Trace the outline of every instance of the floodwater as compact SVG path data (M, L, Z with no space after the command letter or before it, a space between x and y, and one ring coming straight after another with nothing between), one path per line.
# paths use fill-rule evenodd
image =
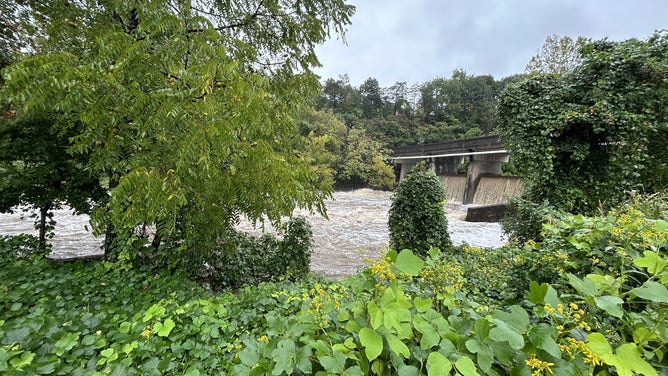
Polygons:
M328 221L319 215L312 215L307 212L299 211L294 214L306 217L312 226L315 245L311 263L311 268L314 273L330 278L341 278L355 272L364 266L363 258L378 258L387 248L389 237L387 226L391 192L362 189L360 190L335 192L332 199L327 202ZM54 212L54 218L57 222L54 237L51 241L54 250L50 256L54 258L64 258L101 253L102 238L95 238L88 230L88 216L73 216L71 211L63 209ZM446 210L450 235L454 244L467 243L474 246L494 248L502 246L505 240L499 223L464 222L467 207L448 203ZM19 213L12 214L0 214L0 235L27 233L37 234L34 228L34 219L29 217L29 213ZM239 226L240 230L255 233L259 232L251 223L243 222Z

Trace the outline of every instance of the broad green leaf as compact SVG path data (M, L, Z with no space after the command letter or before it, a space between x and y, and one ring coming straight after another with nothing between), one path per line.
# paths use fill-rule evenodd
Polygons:
M630 291L638 297L648 300L660 303L668 303L668 289L663 285L657 282L651 281L646 281L641 287L635 288Z
M624 311L619 307L624 302L621 298L614 296L603 296L599 297L595 297L594 299L596 306L602 309L609 314L613 316L618 318L622 318Z
M634 343L625 343L616 349L616 353L619 357L623 359L629 364L631 369L633 372L647 376L658 376L657 371L646 361L642 357L640 352Z
M383 349L383 342L382 337L373 330L369 328L365 327L360 330L359 335L361 345L365 348L365 354L370 362L371 361L378 357L381 353Z
M274 375L280 375L284 372L288 374L291 374L294 368L294 359L296 354L295 349L295 343L290 339L283 339L279 341L275 349L271 353L272 359L275 363L275 366L271 373Z
M537 305L543 304L545 296L548 290L549 285L546 283L539 284L534 281L530 281L530 288L528 296L529 301Z
M334 351L332 356L319 356L318 359L323 367L326 371L332 374L341 374L345 367L346 358L344 354L338 351ZM288 374L292 374L289 371Z
M487 346L485 345L477 339L469 339L465 344L466 348L472 353L477 354L477 361L478 365L482 370L486 372L490 370L494 358Z
M168 337L175 325L174 321L171 318L167 318L162 325L157 334L158 336L163 337Z
M635 265L646 268L649 273L653 275L663 270L668 263L668 261L658 255L654 252L648 251L643 252L644 257L634 259L633 261Z
M396 336L392 334L386 334L385 337L388 343L390 350L397 355L401 356L407 360L410 356L410 351L408 347Z
M528 331L527 335L531 343L536 346L536 347L545 351L549 354L558 359L561 355L560 349L558 345L551 336L555 334L556 330L555 328L549 325L545 324L539 324L534 326Z
M452 368L452 364L445 356L438 352L433 352L428 355L427 362L427 368L428 376L440 376L449 375Z
M498 342L502 342L507 341L510 346L514 349L520 349L524 347L524 340L523 335L519 334L504 322L499 320L495 320L496 327L492 328L490 331L489 338L493 340Z
M511 307L511 313L496 310L492 315L493 319L493 323L497 325L490 330L489 337L498 342L507 341L513 349L518 349L524 347L524 336L530 325L529 316L525 310L519 306L516 305Z
M587 335L587 347L595 354L599 356L603 357L609 354L612 354L612 349L609 343L603 334L597 332L591 333Z
M70 350L78 343L79 337L80 332L76 332L72 333L65 333L55 344L55 349L54 351L57 356L62 356L65 352Z
M474 362L470 358L463 356L456 360L455 365L454 365L458 372L465 376L480 376L476 369Z
M411 250L403 249L399 254L396 259L395 266L402 272L410 276L417 276L424 265L424 261L418 256L415 256Z
M306 345L299 348L297 351L295 359L296 367L303 372L308 374L312 373L312 364L310 358L312 353L312 349L310 345Z
M570 285L574 288L579 292L585 296L595 296L597 292L596 286L594 282L587 278L581 279L574 275L567 272L567 277Z
M418 313L423 313L425 312L432 307L432 300L430 299L424 299L418 296L413 299L413 302Z
M398 376L419 376L420 374L419 370L418 368L414 366L400 365L398 369Z
M256 365L259 361L259 357L258 350L249 346L247 346L238 353L240 362L245 365L252 367Z
M367 311L368 309L370 323L373 329L376 330L380 328L383 324L384 318L383 312L374 301L370 301L367 305Z

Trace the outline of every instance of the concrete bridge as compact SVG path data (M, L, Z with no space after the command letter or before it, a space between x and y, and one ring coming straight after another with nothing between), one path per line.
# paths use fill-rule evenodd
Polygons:
M408 146L394 149L393 163L401 165L400 180L404 178L418 162L423 161L440 177L445 186L448 197L448 201L466 204L497 204L505 202L505 196L519 195L522 187L521 179L516 177L502 177L502 163L508 163L510 156L505 147L505 142L501 136L485 136L475 138L455 140L438 143ZM458 166L468 162L468 167L466 175L458 174Z

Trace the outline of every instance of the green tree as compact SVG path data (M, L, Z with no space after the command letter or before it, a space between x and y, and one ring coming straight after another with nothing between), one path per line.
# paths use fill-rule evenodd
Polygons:
M158 225L158 237L177 234L191 249L214 247L242 214L256 221L265 217L276 223L297 206L323 210L322 201L330 189L317 186L318 179L304 158L294 151L304 148L293 119L315 92L317 81L311 69L319 64L313 47L333 33L342 33L355 9L341 1L314 0L292 3L277 1L241 1L232 3L159 0L150 2L110 0L102 3L70 2L74 13L85 8L96 15L75 26L84 30L86 50L47 53L28 58L4 70L5 94L26 113L39 109L58 109L71 122L57 122L56 128L66 130L76 125L70 151L90 155L86 165L91 171L108 176L111 196L107 211L94 214L95 228L110 222L118 232L129 232L138 224Z
M500 98L499 111L499 123L513 157L524 162L517 166L525 180L527 193L526 198L536 203L547 203L561 210L577 213L595 213L600 207L607 208L613 207L622 201L629 190L660 191L666 188L668 124L665 104L668 97L668 35L663 31L644 41L633 39L621 42L600 41L587 43L583 48L583 60L581 65L570 73L559 75L538 75L524 81L510 85Z
M388 158L389 152L380 142L370 137L364 129L354 128L350 130L346 141L345 152L341 167L338 172L337 181L345 185L356 187L369 186L373 188L388 189L393 187L395 180L393 169L385 162Z
M525 72L532 74L543 73L562 74L572 71L582 63L582 56L580 51L586 42L585 38L579 37L575 40L567 36L560 37L556 35L548 36L548 37L539 51L531 59L525 68Z
M85 169L83 156L72 156L67 153L69 135L65 133L53 133L54 118L47 115L34 117L23 117L15 119L6 119L0 123L0 212L11 212L15 210L30 210L35 209L39 212L36 227L39 232L39 244L42 249L46 248L47 233L53 223L52 218L52 209L58 209L64 203L79 213L89 213L98 204L103 203L106 194L96 177L89 174Z
M381 89L378 80L370 77L359 87L359 91L361 99L361 104L364 117L368 119L378 117L382 117L384 113L384 102Z
M451 245L448 230L448 225L444 207L446 199L445 189L437 176L431 171L420 171L418 165L405 179L400 182L392 198L392 204L389 212L390 248L397 250L410 249L426 257L429 247L436 247L446 251Z

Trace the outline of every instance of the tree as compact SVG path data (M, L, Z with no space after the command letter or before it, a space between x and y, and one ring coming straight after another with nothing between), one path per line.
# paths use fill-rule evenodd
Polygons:
M37 209L39 213L36 227L39 232L39 244L42 249L46 248L47 233L52 223L52 210L60 208L64 202L78 213L90 213L96 204L102 203L107 196L96 176L90 175L85 169L83 156L72 156L67 153L69 135L65 133L52 133L54 118L42 113L40 116L6 119L0 123L0 212L11 212L20 206L24 210Z
M405 179L400 182L392 198L392 204L389 212L390 248L397 250L410 249L419 254L426 256L431 246L445 250L451 246L448 230L448 225L444 207L446 199L445 189L437 176L431 171L420 171L418 165Z
M369 119L383 116L384 103L380 86L376 78L368 78L359 88L360 95L363 114L365 118Z
M387 189L392 188L395 182L394 173L392 167L385 163L389 155L389 151L385 149L382 143L370 137L364 129L356 128L352 128L349 132L346 142L345 155L337 177L337 181L354 187L371 186L372 188Z
M661 31L645 41L633 39L621 42L599 41L588 43L582 47L583 63L571 72L561 75L537 75L524 81L510 85L500 98L499 109L499 125L512 157L523 162L516 166L524 178L527 199L537 204L551 205L560 210L584 214L594 214L601 208L609 208L619 204L630 190L653 192L664 190L668 185L668 160L665 151L668 147L668 118L665 104L668 98L668 35Z
M321 210L329 188L316 186L317 178L304 158L293 151L305 148L292 119L314 95L318 80L310 70L319 64L313 47L333 33L343 33L355 8L340 1L313 0L291 3L279 1L240 1L232 3L162 0L147 2L104 1L83 1L70 3L75 12L86 9L96 14L74 28L84 28L86 48L77 53L70 51L54 52L25 59L2 71L6 82L4 92L25 114L37 109L57 109L71 122L57 122L56 130L74 130L70 151L89 155L86 168L108 177L111 196L107 211L93 215L96 230L111 222L117 232L129 232L139 224L158 225L158 237L179 235L191 249L214 247L242 214L257 221L265 217L275 223L298 206Z
M569 72L573 70L582 62L581 49L587 40L579 36L575 41L567 36L560 37L556 35L548 36L541 48L536 55L532 57L525 69L526 73L536 74L537 73L546 73L561 74Z

